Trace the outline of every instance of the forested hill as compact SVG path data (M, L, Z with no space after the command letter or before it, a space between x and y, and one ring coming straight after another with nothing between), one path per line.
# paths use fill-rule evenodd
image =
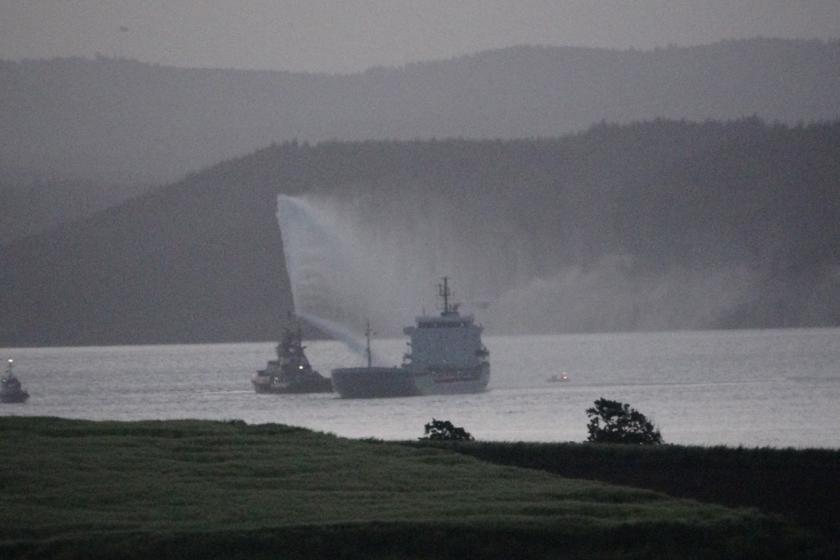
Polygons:
M693 328L839 325L840 316L840 122L792 128L767 124L753 118L726 123L658 121L627 125L600 125L575 135L542 140L283 143L213 167L75 224L0 248L0 345L90 344L254 340L273 340L291 301L276 210L278 193L300 194L347 238L357 237L358 262L371 264L370 281L381 308L395 285L407 286L425 298L438 274L453 275L460 301L483 299L490 304L479 316L490 332L537 332ZM324 274L357 287L354 304L367 304L365 280L343 275L337 261Z
M57 178L40 176L36 173L17 174L9 170L1 170L0 175L0 245L9 242L17 238L38 233L66 222L88 216L98 211L122 202L132 196L148 191L152 186L144 184L127 184L101 183L91 180L81 180L70 177Z
M514 47L449 60L411 64L401 68L377 68L349 76L221 69L183 69L115 59L65 59L0 63L0 168L35 170L50 176L126 184L158 184L180 178L184 174L275 142L372 139L552 137L585 129L598 121L627 122L663 117L694 120L738 118L753 115L790 124L839 118L840 104L840 42L758 39L723 42L706 46L624 51L563 47Z

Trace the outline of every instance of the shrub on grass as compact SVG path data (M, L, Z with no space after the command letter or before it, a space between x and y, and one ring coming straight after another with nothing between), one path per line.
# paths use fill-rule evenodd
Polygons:
M419 439L454 441L473 441L472 435L464 430L464 428L454 426L450 421L442 420L437 420L433 418L430 423L425 424L425 436Z
M643 414L632 408L627 404L600 398L594 402L594 406L586 410L589 420L587 427L589 435L587 441L601 443L650 444L659 444L663 443L662 437L659 431Z

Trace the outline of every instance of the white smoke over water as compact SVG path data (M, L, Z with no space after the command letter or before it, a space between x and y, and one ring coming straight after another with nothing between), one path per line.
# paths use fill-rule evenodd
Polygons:
M500 320L512 328L513 332L532 333L573 332L601 332L627 330L659 331L692 328L698 329L714 327L717 321L733 308L747 300L757 279L756 274L745 267L730 267L700 272L676 269L654 275L645 275L636 270L630 257L607 256L588 268L568 267L550 278L535 278L526 284L507 291L495 302L492 325L496 326Z
M348 333L362 333L368 319L379 334L396 335L422 311L436 313L436 284L449 275L455 302L459 302L493 333L590 332L624 330L666 330L678 328L709 328L728 311L746 300L757 279L747 267L730 266L711 270L672 269L653 273L641 269L630 255L608 255L586 267L562 265L549 247L541 246L485 201L455 204L429 195L427 189L403 187L372 197L361 190L336 196L278 197L278 214L297 315L329 322L333 327L344 326L344 335L325 329L340 339Z
M363 332L368 320L379 333L391 335L399 334L403 326L411 323L424 307L430 312L435 310L435 286L448 271L443 263L457 261L455 257L447 255L442 231L422 227L422 222L393 224L391 213L359 205L344 206L336 200L279 195L278 200L278 220L280 224L295 308L299 315L306 314L346 326L355 332ZM451 245L450 249L459 250L459 246Z

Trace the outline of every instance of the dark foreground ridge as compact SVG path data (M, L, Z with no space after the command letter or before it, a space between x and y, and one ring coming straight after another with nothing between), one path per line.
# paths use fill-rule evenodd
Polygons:
M667 558L770 558L828 557L824 542L780 518L752 511L673 498L656 492L564 478L546 472L492 464L443 449L347 439L285 426L203 421L90 422L45 418L0 417L3 487L0 496L0 556L7 558L183 558L360 558Z
M780 514L798 523L840 540L840 487L836 482L840 477L840 450L706 447L670 445L658 446L565 443L483 442L436 442L431 444L494 463L542 470L570 478L596 480L626 486L649 489L675 496L735 507L754 507L769 513ZM431 445L428 442L411 442L413 446Z

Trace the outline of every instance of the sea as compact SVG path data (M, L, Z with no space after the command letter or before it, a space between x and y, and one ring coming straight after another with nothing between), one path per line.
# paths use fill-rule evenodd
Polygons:
M349 400L330 394L288 395L256 394L251 387L250 376L275 356L273 342L221 344L0 349L0 359L14 358L15 372L31 395L25 404L0 404L0 415L51 416L99 420L174 419L191 418L289 424L352 438L403 440L422 437L425 424L434 419L450 420L480 440L507 441L580 442L586 440L587 409L599 397L626 402L654 421L666 443L714 446L840 448L840 328L819 329L747 330L522 336L484 336L492 368L488 390L480 394ZM308 341L306 351L313 366L327 376L332 368L362 365L363 359L338 341ZM374 349L384 363L399 364L406 349L404 339L374 339ZM567 382L549 382L550 376L567 374Z

